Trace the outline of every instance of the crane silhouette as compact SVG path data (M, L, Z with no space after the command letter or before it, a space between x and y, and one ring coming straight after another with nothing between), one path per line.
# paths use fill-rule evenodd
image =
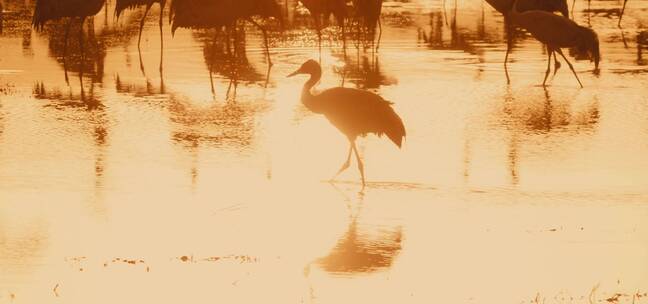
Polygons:
M164 45L163 38L163 17L166 0L117 0L116 3L115 13L118 19L125 10L129 9L133 9L145 5L146 7L144 14L141 19L140 24L138 40L138 48L140 63L140 67L143 72L144 68L141 55L141 41L143 29L146 17L153 4L159 3L160 7L159 25L160 37L161 41L160 44L161 50L160 65L159 69L162 73L163 65L163 49Z
M311 90L321 78L322 74L321 66L315 60L307 60L299 69L287 76L290 77L300 74L307 74L311 77L305 84L302 91L301 100L305 107L315 113L322 114L339 130L345 135L349 141L350 145L346 160L333 179L349 167L352 152L355 152L357 163L361 176L363 189L365 185L364 167L355 143L358 136L364 136L369 133L373 133L379 136L386 135L400 148L403 139L407 134L401 118L395 112L388 101L373 93L367 91L349 88L338 87L326 90L316 95L312 94Z
M342 29L343 42L346 43L345 36L345 20L347 16L346 5L346 0L299 0L309 12L314 21L317 35L318 37L318 45L321 52L322 27L326 25L331 15L333 15L339 25Z
M33 27L38 31L42 31L45 25L49 21L58 20L64 18L68 18L65 32L64 45L64 67L66 66L65 61L67 55L67 51L70 28L74 18L79 18L81 26L79 40L82 59L84 55L83 40L83 27L86 18L96 15L105 4L105 0L37 0L32 22ZM67 69L66 70L66 82L68 82Z
M546 45L548 56L548 64L543 83L544 86L550 71L551 56L556 57L555 52L561 55L567 63L582 88L583 86L577 74L572 65L562 52L561 48L575 48L581 54L586 54L595 64L595 71L598 71L598 67L600 59L600 53L598 36L593 30L579 25L568 18L544 11L536 10L521 12L518 9L516 0L510 15L514 23L522 27L532 34L537 40Z
M222 28L232 29L236 30L236 22L240 20L246 20L261 30L264 40L265 52L268 63L268 69L266 83L268 83L270 70L273 65L270 54L268 38L266 29L254 20L253 17L257 16L265 19L273 17L283 24L281 9L275 0L238 0L235 2L232 0L174 0L171 4L171 10L170 17L172 25L172 34L179 28L202 29L207 29L211 28L216 29L216 36ZM238 35L234 35L235 40ZM216 37L213 40L217 41Z
M518 0L517 3L519 11L522 12L534 10L539 10L552 13L555 12L560 12L564 17L569 18L569 12L566 0ZM505 19L507 40L507 47L504 64L505 72L507 78L507 82L510 83L510 78L508 72L508 59L513 43L512 23L510 21L509 13L513 6L515 0L486 0L491 6L499 12L504 15ZM560 68L560 64L556 58L555 60L555 68L556 72Z

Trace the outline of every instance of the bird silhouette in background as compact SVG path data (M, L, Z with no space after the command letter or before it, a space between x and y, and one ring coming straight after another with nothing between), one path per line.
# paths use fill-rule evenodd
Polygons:
M376 27L378 27L379 31L378 41L376 45L376 51L379 47L382 35L382 28L380 18L382 10L382 6L383 0L353 0L353 4L356 21L358 26L362 25L366 31L372 42L375 41L375 37Z
M345 20L347 16L346 4L346 0L299 0L309 12L314 21L316 31L318 38L318 46L321 53L322 28L326 27L331 15L333 15L338 24L342 29L342 35L344 43L346 46L345 31Z
M261 30L264 40L265 51L268 64L268 68L266 80L266 87L268 83L270 70L273 64L270 55L268 38L266 29L260 24L253 19L253 17L260 17L265 19L274 18L283 24L281 9L275 0L238 0L235 2L231 0L174 0L171 4L171 10L170 17L172 25L172 34L180 27L194 29L216 29L216 36L217 36L222 28L228 29L228 36L230 31L236 30L236 22L240 20L248 21ZM235 41L238 37L235 33L234 37ZM213 41L218 41L215 36ZM212 94L214 90L212 86Z
M311 76L302 89L301 101L309 110L315 113L322 114L339 130L346 136L350 144L346 160L333 179L349 167L352 152L354 151L361 176L363 190L365 185L364 165L359 155L355 142L358 136L364 136L369 133L373 133L379 136L386 135L400 148L406 133L402 120L394 111L390 102L375 94L367 91L349 88L338 87L326 90L314 96L311 90L321 78L322 74L321 66L315 60L307 60L299 69L287 76L290 77L303 73Z
M554 52L560 54L567 63L581 87L583 86L577 74L572 65L562 52L561 48L576 48L578 53L587 55L595 64L595 71L598 71L600 56L599 42L597 34L593 30L586 27L580 26L568 18L543 11L535 10L524 12L518 11L517 0L511 11L510 15L514 23L522 27L530 33L539 41L547 46L548 60L547 69L543 83L544 86L550 71L551 55L556 56Z
M138 40L138 48L140 63L140 67L143 73L144 71L144 67L141 54L141 41L143 29L146 17L153 4L159 3L160 7L159 25L160 37L161 40L160 45L161 49L160 64L159 69L161 74L163 69L163 48L164 44L163 39L163 17L166 0L117 0L116 3L115 14L118 19L124 11L128 9L133 9L145 5L146 7L144 14L140 22L140 26Z
M64 68L65 66L65 59L67 56L67 50L70 28L74 18L79 18L81 26L79 40L82 59L84 55L83 44L83 26L86 18L96 15L105 4L105 0L37 0L32 22L33 27L38 31L42 31L45 25L49 21L58 20L64 18L68 18L65 32L64 53ZM70 82L67 75L67 68L65 74L66 82Z
M566 0L518 0L518 10L521 12L536 10L544 11L549 13L558 12L566 18L569 18L569 12ZM508 73L508 58L512 48L513 42L513 34L512 21L511 23L509 13L513 6L515 0L486 0L491 6L499 12L504 15L506 27L507 47L504 64L506 79L507 77L507 83L510 83L510 77ZM556 72L560 68L560 64L556 58L555 63L555 68Z

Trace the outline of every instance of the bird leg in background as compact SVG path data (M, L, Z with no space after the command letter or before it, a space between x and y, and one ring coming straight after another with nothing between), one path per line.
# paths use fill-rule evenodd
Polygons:
M81 71L82 69L84 64L85 56L84 43L83 39L85 18L87 17L81 17L80 20L80 29L79 34L80 50L81 58L80 62L81 66Z
M510 84L510 77L508 71L508 66L507 64L509 55L512 45L513 41L512 32L514 27L511 20L507 17L505 17L505 24L506 30L505 30L507 38L507 47L505 56L504 67L506 77L507 81L507 84Z
M160 15L159 22L160 40L161 38L160 45L160 65L159 67L160 77L162 77L163 69L163 65L164 45L163 22L164 11L165 5L165 1L161 1L160 4Z
M341 167L331 180L332 181L336 179L339 175L347 169L349 168L350 164L351 155L353 150L353 144L351 141L350 144L347 156L345 163L343 163L342 167Z
M628 0L624 0L624 1L619 17L618 23L618 27L621 27L621 23L622 19L625 9L627 1Z
M144 70L144 66L142 58L141 49L141 41L143 29L145 22L146 17L153 3L151 1L146 7L144 14L140 22L139 34L138 39L138 49L140 64L140 68L143 74L145 74Z
M67 23L65 31L64 46L63 58L63 62L65 77L66 84L70 85L69 84L69 78L67 72L67 63L68 43L70 30L73 18L71 17L70 17Z
M215 97L215 91L213 79L213 67L216 56L217 43L219 32L220 31L217 27L215 34L214 35L212 46L212 53L210 59L208 63L209 69L210 83L211 87L211 91L214 97Z
M553 52L551 48L548 46L546 47L548 56L547 68L543 82L543 86L546 86L546 82L549 74L550 74L551 60Z
M583 86L573 66L565 56L560 48L557 48L556 50L563 58L567 63L569 67L573 73L576 78L578 82L582 89L583 87Z
M379 50L382 36L382 29L381 20L379 17L378 22L379 33L378 38L376 46L376 53Z
M353 142L352 140L352 149L354 150L358 165L358 169L359 169L361 175L362 185L362 189L364 189L365 185L364 165L360 157L354 140Z

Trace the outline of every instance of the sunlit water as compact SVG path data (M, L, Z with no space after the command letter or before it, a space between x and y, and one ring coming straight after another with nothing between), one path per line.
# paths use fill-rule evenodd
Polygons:
M505 46L503 18L483 2L421 1L417 3L386 3L383 13L383 37L378 53L362 49L349 38L346 56L334 32L325 30L321 59L325 75L318 88L341 86L369 89L393 102L407 129L407 139L401 151L386 139L369 136L358 143L365 161L368 185L362 194L355 164L333 184L326 182L344 161L347 140L322 117L309 113L298 101L304 77L284 78L308 58L320 59L316 37L306 24L308 16L288 19L285 37L273 31L271 52L274 65L265 88L267 66L259 31L247 27L246 62L232 65L224 52L214 55L214 95L211 91L208 65L214 33L180 29L172 38L165 21L163 81L159 74L160 46L156 5L148 19L142 42L145 77L140 69L136 35L142 11L134 11L115 21L111 8L94 18L92 34L86 34L86 62L80 70L77 34L72 34L67 85L63 65L61 23L40 34L30 29L31 5L5 0L0 48L0 303L645 303L648 290L648 26L648 1L629 0L621 28L616 28L620 1L577 1L574 15L579 24L590 24L600 35L603 58L600 75L592 73L593 63L572 60L586 88L581 89L565 63L546 88L540 86L547 63L542 46L530 37L518 36L509 66L512 82L507 86L503 68ZM236 89L232 82L234 66L239 70Z

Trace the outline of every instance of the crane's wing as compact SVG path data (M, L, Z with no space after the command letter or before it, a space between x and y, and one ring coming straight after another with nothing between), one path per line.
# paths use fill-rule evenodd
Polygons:
M391 106L390 102L375 94L370 92L356 89L346 88L334 88L321 92L316 98L323 101L321 105L321 112L341 131L350 137L362 136L368 133L373 133L379 136L386 134L396 145L400 147L402 143L402 139L406 136L405 128L401 118L397 115Z

